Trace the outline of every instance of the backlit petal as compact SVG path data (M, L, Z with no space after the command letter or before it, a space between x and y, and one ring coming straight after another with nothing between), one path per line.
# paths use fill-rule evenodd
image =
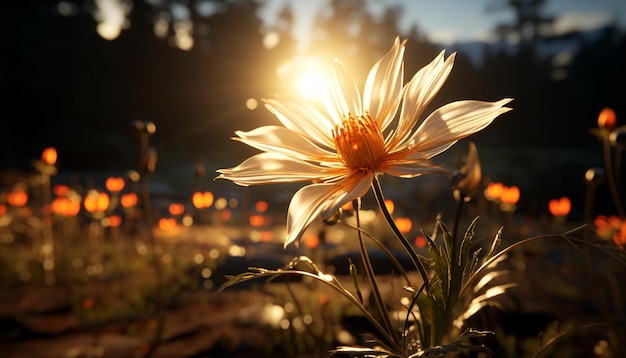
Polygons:
M397 164L389 167L384 170L384 173L394 176L404 178L413 178L421 175L428 174L445 174L449 172L445 169L440 167L435 166L427 161L423 163L417 163Z
M332 137L332 130L335 124L328 116L322 114L314 107L294 103L286 100L274 99L266 99L265 102L267 108L280 120L283 125L289 129L300 133L308 137L312 140L322 145L332 148L334 147L334 141Z
M362 196L368 191L374 175L370 174L357 179L353 178L349 178L345 181L334 184L314 184L303 187L295 193L289 205L287 221L287 225L288 233L284 245L286 247L292 243L298 245L301 238L305 231L313 222L324 219L333 214L344 204Z
M248 132L238 131L236 133L239 138L233 138L263 151L272 151L303 160L318 161L323 158L337 155L319 147L303 136L285 127L279 126L263 126Z
M495 118L512 109L504 106L513 99L504 99L496 102L470 101L459 101L448 104L441 107L428 116L407 142L403 144L403 149L413 151L420 157L430 158L446 150L458 140L476 132L488 126Z
M397 130L395 132L389 144L392 149L397 145L399 145L410 136L411 132L416 125L424 110L439 91L447 79L454 63L455 52L444 61L444 51L442 51L431 63L420 70L415 75L407 85L405 89L404 97Z
M249 158L234 168L217 170L220 175L215 179L228 179L239 185L243 186L274 183L284 183L317 180L324 178L324 168L277 153L271 152L257 154Z
M403 57L405 48L406 40L401 43L397 36L390 51L379 60L373 67L369 73L364 89L363 102L364 111L369 112L370 116L378 122L382 131L384 131L393 119L397 111L401 97L403 82L403 74L404 70Z
M366 173L361 173L358 175L349 176L343 181L338 184L340 188L338 192L342 193L333 198L334 200L329 202L325 210L322 214L322 218L327 218L336 212L347 203L352 201L365 195L370 188L374 175L371 171Z
M344 116L351 114L357 116L361 114L361 100L359 91L355 81L346 71L342 63L336 59L333 64L330 75L325 77L327 88L323 91L322 95L325 106L329 116L336 124L340 123Z

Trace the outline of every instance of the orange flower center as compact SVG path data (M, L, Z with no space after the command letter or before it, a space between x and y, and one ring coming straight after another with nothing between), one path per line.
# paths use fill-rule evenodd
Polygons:
M376 171L381 160L386 154L383 137L378 124L367 114L359 117L350 115L334 128L332 133L335 141L338 155L347 168L361 170Z

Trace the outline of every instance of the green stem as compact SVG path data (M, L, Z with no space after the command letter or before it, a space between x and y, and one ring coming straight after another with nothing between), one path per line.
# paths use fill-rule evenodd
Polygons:
M293 302L296 307L297 312L302 315L304 315L305 311L302 306L291 286L290 279L290 275L285 275L285 281L287 290ZM310 326L306 324L303 326L305 327L306 335L311 338L315 342L314 347L316 352L318 348L323 346L323 338L318 335L314 333Z
M610 328L619 329L619 325L612 323L593 323L574 328L569 330L565 332L562 332L557 335L544 344L531 358L536 358L542 355L546 352L562 339L573 333L586 330L594 330L596 333L598 328L606 328L608 331Z
M264 277L275 277L280 276L295 275L303 277L308 277L323 283L330 287L343 296L359 310L375 327L383 335L385 340L392 343L397 353L401 351L393 337L384 328L378 320L360 301L346 289L341 284L336 278L329 280L322 277L319 272L314 273L306 271L289 269L281 269L283 270L275 271L265 270L264 272L256 273L249 273L239 279L232 278L220 287L217 292L219 293L228 287L233 286L234 284Z
M398 271L398 273L402 276L405 281L407 286L411 286L411 282L406 272L398 260L393 254L383 243L376 239L371 235L364 231L362 229L348 223L342 221L341 223L347 227L352 229L361 231L361 233L367 237L383 251L387 257Z
M154 223L151 205L149 185L148 174L147 169L141 177L141 184L142 206L144 214L144 218L147 228L147 233L152 257L152 261L156 282L156 307L157 325L154 340L150 349L144 357L151 357L156 348L161 342L164 326L165 316L163 290L163 276L160 258L156 248L156 241L153 233ZM141 159L142 163L147 163L148 147L148 135L144 133L141 137Z
M620 198L621 198L623 193L622 192L623 189L621 183L622 185L621 174L621 166L623 150L621 148L617 148L615 154L613 167L614 165L614 176L616 184L616 190Z
M457 266L459 262L456 258L459 248L459 243L457 239L458 231L463 205L464 200L461 198L457 207L457 209L453 228L452 237L452 250L450 258L451 267Z
M608 181L609 187L614 204L620 217L624 217L624 210L622 206L617 187L613 170L613 166L611 162L610 143L607 137L603 137L603 143L604 155L606 175Z
M591 182L587 182L585 188L585 194L584 213L583 222L587 225L591 225L592 221L593 205L595 201L596 189L597 188L596 184ZM583 238L588 240L592 229L587 227L583 232Z
M461 260L459 256L460 250L460 243L457 237L459 230L459 223L461 220L461 214L463 211L463 198L460 199L456 209L456 215L454 219L454 225L452 229L452 239L448 261L449 268L448 287L448 294L446 298L446 304L444 313L445 321L444 325L439 331L435 340L435 343L439 343L445 334L452 319L452 311L459 297L459 291L461 288L462 273L461 266Z
M54 238L51 223L50 212L43 209L51 203L51 190L50 175L46 173L47 174L42 174L42 208L41 206L42 214L42 232L44 244L48 246L44 259L45 261L50 259L54 261ZM47 285L51 285L55 283L55 270L54 267L51 269L44 269L45 273L45 282Z
M384 197L378 180L375 176L373 180L372 187L374 193L378 204L387 222L394 233L409 255L414 265L418 270L425 284L427 291L429 280L424 267L416 252L406 238L400 231L396 225L384 202Z
M386 329L394 339L392 343L397 342L397 333L393 326L381 294L375 279L375 275L364 241L363 236L360 230L357 230L358 242L361 256L366 275L370 284L372 291L372 296L373 296ZM352 202L355 209L356 226L360 229L360 206L359 199L357 199Z
M562 239L572 244L575 243L590 245L601 250L619 262L626 265L626 261L611 253L604 245L600 245L581 239L567 236L574 230L561 234L549 234L536 236L521 240L503 249L484 262L479 268L477 268L460 289L459 296L462 296L470 290L475 282L482 273L485 270L493 264L501 260L504 255L519 247L534 241L546 239ZM620 249L614 249L618 251Z
M446 299L445 314L446 320L445 327L440 331L442 335L447 330L447 326L450 322L453 309L459 296L458 294L460 289L462 277L459 274L461 260L458 256L460 251L460 243L457 238L459 225L464 201L463 198L460 198L456 213L452 235L451 252L449 258L449 264L448 293Z
M404 334L403 335L403 344L405 355L409 354L408 353L408 347L406 343L407 336L406 332L408 332L409 326L409 318L413 317L414 322L416 322L415 327L418 331L418 335L421 341L424 341L424 331L422 327L417 323L421 320L417 318L413 312L413 308L417 304L417 300L419 296L426 287L425 282L413 296L411 303L406 307L408 307L407 316L406 314L403 330Z

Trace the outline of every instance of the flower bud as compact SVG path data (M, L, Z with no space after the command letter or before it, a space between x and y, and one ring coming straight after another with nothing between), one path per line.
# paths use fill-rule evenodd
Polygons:
M41 158L44 163L48 165L53 165L56 163L57 159L57 150L53 147L47 147L42 151Z
M613 109L608 107L604 107L606 108L603 108L598 117L598 127L602 129L603 128L611 129L615 127L616 125L616 115Z
M475 194L480 184L482 177L482 173L479 159L476 147L474 143L470 141L469 146L469 151L465 165L460 170L452 179L452 184L454 191L454 195L457 200L469 201Z

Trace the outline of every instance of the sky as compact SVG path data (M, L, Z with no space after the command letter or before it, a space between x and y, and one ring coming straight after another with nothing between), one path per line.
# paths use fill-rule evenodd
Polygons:
M378 15L385 6L395 4L403 5L405 9L399 26L404 32L414 24L433 42L444 44L471 41L491 41L490 31L499 23L511 21L513 14L509 11L503 11L487 13L486 9L492 4L505 2L501 0L369 0L370 9ZM595 28L614 21L619 25L626 29L626 0L548 0L544 10L546 15L556 16L555 30L559 32L565 32L577 29L586 30ZM265 0L266 4L260 13L266 24L271 24L282 7L287 3L295 9L296 23L295 35L306 44L308 31L313 17L330 0Z

